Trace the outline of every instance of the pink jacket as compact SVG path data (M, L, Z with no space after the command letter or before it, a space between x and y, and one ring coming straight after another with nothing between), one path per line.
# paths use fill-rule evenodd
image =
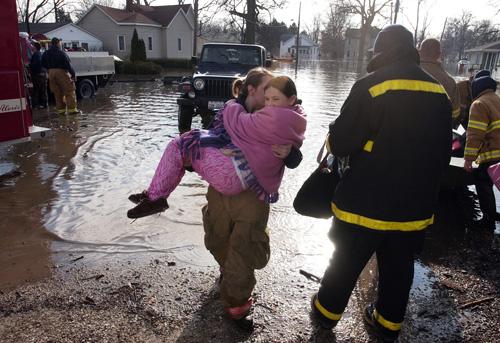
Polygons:
M275 157L271 150L271 144L292 144L296 147L300 147L303 141L307 123L303 109L300 105L285 108L281 107L265 107L255 113L247 113L243 106L235 102L229 102L224 110L223 118L224 126L231 138L232 143L242 150L253 173L264 190L270 194L278 191L284 172L284 163L282 159Z

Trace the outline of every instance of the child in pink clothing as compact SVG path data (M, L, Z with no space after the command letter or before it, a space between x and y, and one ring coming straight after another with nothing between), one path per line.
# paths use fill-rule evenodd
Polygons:
M278 190L283 175L284 161L273 154L270 147L273 144L292 144L296 147L300 147L304 138L306 122L302 107L297 104L297 95L295 86L292 80L284 75L270 80L265 90L265 107L254 113L247 113L244 107L235 100L228 101L217 116L214 130L192 130L174 139L167 145L148 190L142 193L130 195L129 200L139 204L127 213L128 218L138 218L164 211L168 208L167 198L180 182L185 172L185 166L190 166L206 181L219 192L225 195L236 195L246 189L251 189L256 192L259 198L267 202L277 202Z

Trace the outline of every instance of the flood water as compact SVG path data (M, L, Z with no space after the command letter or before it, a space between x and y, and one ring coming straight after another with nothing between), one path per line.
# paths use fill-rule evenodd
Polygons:
M0 185L0 222L2 238L0 245L0 262L6 266L0 272L0 288L51 274L51 268L62 261L83 256L88 263L97 263L122 256L137 258L149 257L154 254L166 254L179 263L200 266L212 266L216 263L204 247L201 208L205 203L206 183L193 173L187 173L182 182L169 199L170 209L163 214L132 221L126 218L126 211L134 205L126 199L129 194L139 192L148 186L164 148L170 139L177 135L177 120L176 89L159 81L138 83L115 83L101 90L96 98L79 102L83 114L79 116L56 116L47 112L37 112L41 125L53 128L54 137L8 147L0 147L0 170L18 169L22 174ZM273 205L269 223L274 256L287 257L297 270L301 268L317 275L322 275L332 251L332 245L327 238L330 221L303 217L295 213L292 206L293 198L302 183L316 167L316 155L324 140L330 123L339 114L340 108L357 76L355 72L346 71L345 65L334 62L311 62L300 67L296 76L297 89L308 117L308 127L302 151L305 159L296 170L286 170L279 202ZM277 67L277 72L295 76L292 64L282 64ZM425 266L418 264L417 275L425 275ZM200 126L199 118L195 118L193 127Z

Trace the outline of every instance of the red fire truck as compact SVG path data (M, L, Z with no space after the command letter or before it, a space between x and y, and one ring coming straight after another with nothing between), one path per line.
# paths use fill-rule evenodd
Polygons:
M25 74L26 70L21 50L22 45L20 40L17 21L16 0L2 0L0 3L0 50L2 53L0 55L0 144L8 144L25 141L29 140L36 137L43 137L50 134L50 130L33 126L32 113L27 96L28 79Z

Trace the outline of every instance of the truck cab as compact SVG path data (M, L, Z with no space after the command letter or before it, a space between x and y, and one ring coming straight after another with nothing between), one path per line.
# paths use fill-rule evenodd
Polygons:
M259 45L219 43L204 44L199 58L193 56L192 61L196 66L193 76L182 78L182 94L177 100L178 108L178 126L180 133L186 132L191 129L192 118L197 115L201 116L203 128L208 128L215 114L224 104L228 100L232 98L232 84L235 79L245 77L248 71L257 67L270 67L270 60L266 59L266 49Z

